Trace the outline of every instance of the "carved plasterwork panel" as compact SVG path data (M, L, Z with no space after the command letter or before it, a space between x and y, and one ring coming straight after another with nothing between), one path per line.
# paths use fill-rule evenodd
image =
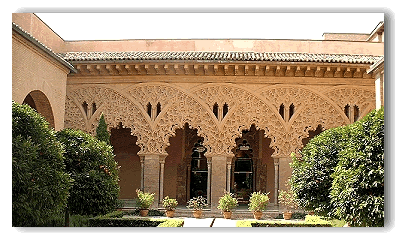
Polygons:
M375 92L367 87L343 86L337 86L339 87L334 87L325 92L324 94L338 105L342 110L347 104L350 106L354 106L354 105L358 106L360 110L361 116L365 115L369 112L374 109L375 105Z
M260 94L278 110L281 104L283 104L287 107L292 103L295 107L294 114L285 123L286 131L284 131L283 144L279 146L285 156L289 156L292 152L296 152L303 147L302 140L308 136L310 130L315 130L318 125L322 126L324 130L346 124L348 123L348 119L342 111L340 107L330 99L321 93L307 87L295 85L277 85L262 89ZM289 111L286 107L285 111Z
M313 130L319 125L326 129L350 123L342 108L346 104L358 104L363 114L374 106L374 92L367 87L353 87L347 86L326 88L324 93L307 86L293 85L273 85L260 88L251 88L228 83L208 84L201 84L185 89L180 85L156 82L127 85L121 89L113 88L108 85L79 85L68 86L66 102L65 127L78 128L94 135L101 111L105 114L107 124L109 128L116 127L121 121L124 126L132 129L132 134L138 137L137 144L141 149L139 154L167 154L165 150L169 143L169 138L175 135L176 129L183 128L186 122L192 128L197 129L198 136L204 138L204 144L207 148L206 156L221 155L233 155L232 150L236 145L235 139L242 136L242 130L248 130L253 123L258 130L263 128L265 136L271 138L270 147L275 150L273 156L288 156L302 147L302 139L308 136L308 131ZM284 120L279 113L278 109L281 104L293 104L295 108L294 112L289 119ZM213 103L228 105L229 109L223 118L217 118L213 113ZM153 118L147 114L146 107L148 102L154 105L160 102L161 110L159 114ZM97 110L87 115L82 105L84 101L90 106L95 102Z
M95 132L101 113L103 112L109 128L114 128L121 122L126 127L132 128L131 129L132 134L138 137L136 144L141 148L140 153L144 153L152 151L152 147L148 144L152 130L145 116L144 117L140 108L128 98L109 88L94 86L89 86L85 87L74 87L68 90L66 103L65 126L67 128L81 129L95 136ZM97 111L90 117L87 117L81 106L83 102L92 103L96 103L97 107Z

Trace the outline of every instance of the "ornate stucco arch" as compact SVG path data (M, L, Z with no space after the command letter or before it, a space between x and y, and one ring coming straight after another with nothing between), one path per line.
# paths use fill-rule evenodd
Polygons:
M375 108L375 93L371 87L364 86L344 85L337 86L327 89L323 94L337 104L340 108L344 108L347 104L351 106L356 105L360 108L361 112L360 111L360 116L364 116Z
M204 145L208 148L208 152L211 152L211 144L214 135L218 130L218 123L214 119L211 112L201 100L193 96L180 87L164 83L142 83L131 86L124 90L141 106L146 106L148 102L154 105L160 103L161 108L160 112L156 109L150 119L152 130L149 144L155 151L152 153L167 155L165 148L169 145L169 138L175 135L176 129L183 128L185 123L188 123L191 128L196 128L199 136L204 137Z
M235 146L235 139L242 136L242 131L250 128L253 124L259 129L264 129L266 137L272 138L271 146L275 151L274 156L281 151L277 144L282 142L284 127L279 115L271 106L252 92L235 84L225 83L220 84L206 84L198 86L191 90L191 93L198 98L199 98L208 105L207 109L211 109L216 102L220 107L225 103L229 106L229 110L225 116L219 116L219 131L214 135L215 142L212 143L214 147L210 154L217 155L232 155L232 150Z
M141 149L139 153L146 153L152 151L152 147L146 143L150 142L149 135L152 131L152 129L140 106L132 99L111 88L94 85L81 87L68 90L66 100L65 128L81 129L91 134L95 134L95 127L96 127L102 112L105 114L107 124L109 129L114 128L122 121L123 126L131 128L131 133L137 137L137 141L136 143ZM88 111L86 112L81 104L86 103L88 107ZM97 106L97 110L93 112L92 107L93 103Z

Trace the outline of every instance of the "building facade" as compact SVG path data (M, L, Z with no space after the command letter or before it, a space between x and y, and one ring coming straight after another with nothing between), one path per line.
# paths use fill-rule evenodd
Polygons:
M33 14L13 14L13 100L33 106L51 121L55 129L76 128L94 134L101 114L104 113L117 161L120 166L120 198L125 200L136 198L136 188L155 193L157 207L164 196L175 198L182 206L192 197L202 195L206 197L214 211L224 190L236 192L241 203L248 201L248 194L254 191L270 192L270 207L278 208L277 191L283 188L292 171L289 165L292 153L298 153L310 139L324 130L353 123L375 108L383 105L384 22L369 34L325 34L325 40L155 40L89 41L64 41Z

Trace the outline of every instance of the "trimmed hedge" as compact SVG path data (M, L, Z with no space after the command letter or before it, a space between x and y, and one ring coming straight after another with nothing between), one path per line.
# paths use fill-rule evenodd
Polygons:
M169 219L159 224L158 227L182 227L184 223L184 220L178 219Z
M127 218L110 218L101 216L94 218L90 218L88 224L89 227L182 227L184 222L183 220L179 219L164 219L146 218L140 217L142 218L135 217L131 218L125 217Z
M88 226L91 227L157 227L160 223L164 221L164 220L143 219L131 218L103 218L99 217L97 218L93 218L89 219Z
M240 220L242 221L237 221L236 226L239 227L332 227L332 225L330 222L323 220L315 222L299 221L278 221L252 220Z

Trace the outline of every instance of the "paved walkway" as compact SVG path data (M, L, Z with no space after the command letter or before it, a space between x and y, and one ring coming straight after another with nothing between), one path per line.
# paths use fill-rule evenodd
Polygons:
M184 226L182 227L236 227L236 222L237 220L226 219L222 218L203 218L199 219L193 218L184 218Z

